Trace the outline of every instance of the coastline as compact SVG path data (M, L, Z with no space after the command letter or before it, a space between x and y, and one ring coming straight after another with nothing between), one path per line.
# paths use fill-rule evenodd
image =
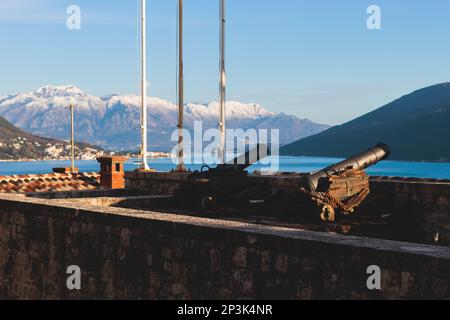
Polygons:
M70 161L72 157L68 157L52 158L38 158L30 159L32 158L10 159L0 159L0 163L21 163L34 162L57 161ZM148 158L151 159L169 159L173 157L170 153L162 152L150 152ZM112 152L106 152L105 155L122 155L127 156L130 160L139 158L139 155L130 153L126 154L122 154L119 152L110 151ZM94 157L84 158L75 158L75 161L94 161L98 158Z

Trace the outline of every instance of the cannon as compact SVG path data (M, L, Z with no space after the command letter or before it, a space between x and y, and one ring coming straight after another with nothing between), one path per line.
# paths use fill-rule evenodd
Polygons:
M318 217L325 222L334 222L338 215L347 215L353 212L365 199L370 194L369 179L364 170L380 161L389 158L390 150L386 144L378 144L373 148L317 172L302 175L296 184L286 183L281 177L277 186L270 183L272 178L264 179L253 179L248 175L247 168L270 154L266 145L260 145L227 163L218 165L215 169L204 165L201 170L191 173L185 182L174 193L176 204L192 209L216 210L220 208L226 208L229 213L231 208L242 209L256 208L270 216L274 215L281 219L290 218L307 218L312 217L315 221Z
M319 211L320 219L326 222L334 222L337 213L347 215L353 212L364 200L370 194L369 179L364 170L369 167L374 165L390 156L390 149L388 145L380 143L374 147L355 156L326 168L317 172L304 175L301 179L299 189L301 203L307 207L305 210Z
M214 209L221 207L236 207L241 208L247 206L252 198L264 198L269 192L265 190L265 186L257 183L254 179L250 179L246 170L249 167L264 158L270 155L269 148L264 144L258 144L256 147L228 162L224 164L220 164L215 168L211 168L206 165L202 167L200 171L193 172L183 184L182 183L174 195L177 203L189 208Z
M391 152L389 146L383 143L379 143L374 147L348 159L328 167L315 173L304 176L301 183L304 188L310 191L316 191L322 178L327 178L334 175L339 175L344 172L351 170L363 170L378 163L379 162L388 158Z

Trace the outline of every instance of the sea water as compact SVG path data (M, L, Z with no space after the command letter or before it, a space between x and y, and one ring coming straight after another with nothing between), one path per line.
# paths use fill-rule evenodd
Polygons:
M368 169L367 171L369 175L426 178L450 179L450 163L413 162L395 161L383 161L378 164ZM15 175L44 173L51 173L53 167L70 167L70 161L35 161L33 162L0 162L0 175ZM319 170L342 160L335 158L309 157L279 157L279 172L311 172ZM171 159L149 159L150 166L158 171L169 171L175 168L176 166ZM87 160L85 161L76 161L76 165L81 172L99 172L99 164L94 160ZM131 171L136 169L137 165L132 159L125 164L125 171ZM200 170L202 165L187 165L187 168L194 170ZM257 164L249 168L250 172L261 169L261 165Z

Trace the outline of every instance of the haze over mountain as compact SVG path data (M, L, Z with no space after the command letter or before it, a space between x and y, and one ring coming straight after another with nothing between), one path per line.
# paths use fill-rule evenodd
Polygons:
M75 106L76 139L114 150L136 150L140 142L140 97L135 95L112 95L101 97L92 96L75 87L76 86L45 86L33 92L20 93L0 98L0 114L15 125L32 133L47 137L66 139L69 135L69 115L68 106L72 100ZM330 127L315 123L306 119L302 119L281 113L277 114L269 111L256 104L247 104L231 101L227 103L228 128L280 129L280 144L287 144L297 139L318 133ZM170 151L174 145L170 140L171 135L177 124L177 106L169 101L156 98L149 98L148 104L149 112L149 138L150 148L157 151ZM217 127L219 105L215 102L207 104L189 103L185 105L185 124L187 129L192 130L194 121L202 121L204 130Z
M336 126L316 135L299 140L282 148L281 153L285 155L334 157L347 157L371 147L378 142L384 142L391 146L392 152L391 159L401 160L428 161L450 161L450 83L443 83L421 89L392 102L376 110L340 126Z

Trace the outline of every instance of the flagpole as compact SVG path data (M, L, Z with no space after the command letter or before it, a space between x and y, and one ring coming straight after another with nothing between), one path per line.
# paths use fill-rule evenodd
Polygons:
M178 3L178 50L179 48L178 56L179 60L178 73L178 137L178 165L176 169L177 172L182 172L186 171L184 164L184 138L183 134L184 124L184 73L183 50L183 0L179 0Z
M76 173L75 170L75 147L74 128L74 106L71 102L70 104L71 122L71 172L72 174Z
M141 64L141 77L141 94L142 98L141 113L141 128L142 142L141 151L142 161L140 169L145 171L150 169L149 168L147 157L147 90L146 57L146 0L141 0Z
M220 0L220 117L219 122L220 136L219 159L220 163L226 163L226 80L225 57L225 29L226 25L225 8L225 0Z

